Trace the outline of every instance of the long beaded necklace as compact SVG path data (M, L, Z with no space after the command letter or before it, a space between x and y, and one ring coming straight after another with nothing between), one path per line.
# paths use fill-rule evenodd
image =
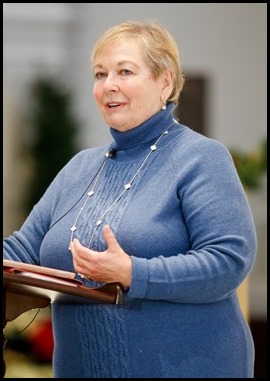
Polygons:
M152 153L158 149L157 145L162 137L168 133L168 130L166 130L160 134L160 135L153 145L150 146L150 150L129 182L125 184L121 192L111 204L107 207L105 211L102 212L97 220L93 231L88 244L88 248L90 248L96 232L107 214L114 206L132 186L135 180L146 163L149 159ZM96 188L99 180L104 169L107 161L109 157L112 157L111 152L113 150L110 150L105 153L105 158L95 177L91 189L87 193L87 197L84 203L75 219L74 223L70 229L71 231L71 235L70 242L72 242L74 238L74 234L77 228L76 225L84 209L88 203L95 193Z

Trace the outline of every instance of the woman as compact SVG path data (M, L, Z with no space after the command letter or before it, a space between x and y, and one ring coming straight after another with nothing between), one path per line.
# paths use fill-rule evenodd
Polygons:
M85 284L92 287L111 282L121 282L125 289L124 306L99 304L81 305L52 304L52 315L54 342L53 370L56 378L253 378L254 350L252 336L240 309L236 293L236 289L251 270L255 259L256 243L254 224L249 206L229 152L220 142L201 135L178 122L172 113L184 84L177 47L173 38L164 27L157 23L126 22L112 27L96 42L92 55L93 72L95 79L93 93L100 112L113 137L111 145L83 150L74 157L57 176L18 232L4 240L4 258L76 272Z

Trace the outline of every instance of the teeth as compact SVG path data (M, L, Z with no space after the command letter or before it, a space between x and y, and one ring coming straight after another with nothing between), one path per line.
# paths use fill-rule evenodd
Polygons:
M117 103L113 103L108 105L110 106L108 107L115 107L120 105Z

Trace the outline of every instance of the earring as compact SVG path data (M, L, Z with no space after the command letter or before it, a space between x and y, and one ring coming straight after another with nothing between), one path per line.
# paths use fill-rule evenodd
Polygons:
M163 104L162 109L162 110L166 110L166 104Z

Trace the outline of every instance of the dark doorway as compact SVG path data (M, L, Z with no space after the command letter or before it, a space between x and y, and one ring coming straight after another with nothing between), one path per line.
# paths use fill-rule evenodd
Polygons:
M206 102L207 80L204 76L196 75L186 75L186 81L183 89L180 95L179 105L175 108L174 115L178 118L180 123L186 125L192 129L204 135L208 136L208 130L206 124L206 109L207 111Z

